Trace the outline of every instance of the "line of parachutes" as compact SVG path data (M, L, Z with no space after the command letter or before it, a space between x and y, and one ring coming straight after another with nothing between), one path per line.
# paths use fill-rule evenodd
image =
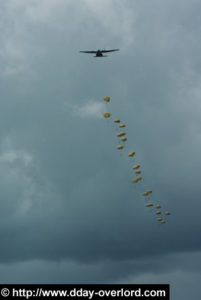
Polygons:
M146 205L146 207L150 208L150 207L154 208L154 212L157 217L156 220L161 224L165 224L167 219L163 218L172 214L168 210L163 213L161 209L161 205L159 203L155 204L154 203L150 201L150 194L151 196L153 190L149 189L142 192L142 196L144 197ZM116 135L119 139L119 144L116 146L117 150L122 150L126 147L124 145L127 140L126 132L121 130L126 127L126 124L122 123L120 119L114 119L113 122L117 124L120 131L117 132ZM132 168L134 172L135 176L131 181L132 181L132 183L136 184L142 180L142 176L140 166L139 164L133 164ZM108 119L109 117L110 119L111 115L109 112L104 112L106 113L103 113L104 118ZM128 157L134 157L136 153L134 152L136 151L131 151L128 153ZM107 103L111 102L110 101L110 97L105 95L104 100Z

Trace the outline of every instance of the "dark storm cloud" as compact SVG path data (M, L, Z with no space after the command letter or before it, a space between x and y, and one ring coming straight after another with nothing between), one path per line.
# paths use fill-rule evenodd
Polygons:
M2 282L16 281L21 282L43 282L50 270L59 277L50 275L45 282L105 282L126 280L131 278L151 281L151 277L158 279L163 272L166 282L170 274L181 271L185 277L188 272L199 274L193 254L201 248L199 236L200 220L200 177L201 173L200 154L201 141L200 100L201 96L199 55L200 4L196 1L172 1L164 4L157 1L119 1L117 6L111 1L104 1L98 4L88 0L83 7L71 1L41 1L10 1L1 5L4 14L1 20L2 45L0 54L1 74L0 146L1 201L0 237L3 242L0 247L0 258L3 270ZM142 165L143 181L136 187L131 184L131 166L126 155L121 156L116 150L115 126L110 122L96 116L108 109L114 118L119 116L127 125L128 141L126 151L134 149L136 153L136 161ZM153 213L147 210L140 194L146 188L153 189L153 201L161 203L164 209L172 210L172 215L163 227L156 223ZM119 47L121 51L101 60L82 54L77 51L103 47ZM111 96L111 102L107 107L100 104L105 93ZM184 262L187 256L193 267ZM21 269L20 276L17 280L17 269ZM39 277L37 269L42 270Z

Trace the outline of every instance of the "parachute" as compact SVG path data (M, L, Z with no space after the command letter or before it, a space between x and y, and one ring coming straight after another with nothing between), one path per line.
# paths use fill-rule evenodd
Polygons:
M110 97L109 96L105 96L104 99L104 101L109 102L110 102Z
M165 224L166 222L163 218L160 222L161 224Z
M146 207L152 207L153 205L153 203L148 203L147 202Z
M121 137L127 134L124 132L120 132L116 134L117 137Z
M117 145L117 149L120 150L124 148L123 145L119 145L121 144Z
M135 169L135 170L141 167L140 166L139 164L135 164L134 166L133 164L133 169Z
M145 205L147 206L145 207L151 207L155 206L156 210L150 210L152 211L158 216L156 220L161 224L165 224L166 220L162 217L161 217L163 214L161 210L161 205L159 204L155 204L151 201L150 203L150 198L152 193L152 189L148 189L141 193L143 197L144 201L146 201ZM126 143L127 139L126 132L122 131L119 130L126 127L126 125L125 124L121 122L119 118L113 120L114 123L118 124L118 127L115 129L118 131L115 135L119 138L120 142L116 147L118 151L124 149L124 146L120 143L122 142ZM135 172L136 176L130 181L135 184L142 180L142 176L140 176L141 172L140 168L140 164L135 164L131 167ZM131 151L128 153L128 157L132 157L136 155L135 151ZM104 118L110 118L111 114L108 112L103 113ZM110 97L108 96L104 96L104 101L108 103L110 102ZM163 215L167 216L171 215L170 211L165 211Z
M131 152L129 152L128 155L129 157L133 157L135 154L135 152L133 151Z
M106 112L102 115L106 118L108 118L112 115L108 112Z
M133 183L137 183L137 182L142 180L142 177L140 176L138 176L133 179L132 180Z
M144 196L148 196L150 194L146 192L148 191L146 191L141 194Z
M149 194L153 193L152 192L152 190L147 190L146 192Z

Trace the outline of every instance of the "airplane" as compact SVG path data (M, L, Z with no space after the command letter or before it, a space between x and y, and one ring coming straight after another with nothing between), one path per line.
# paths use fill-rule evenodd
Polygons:
M103 53L112 52L121 50L119 49L113 49L111 50L104 50L90 51L81 51L79 52L84 53L95 54L94 57L107 57L107 55L103 55Z

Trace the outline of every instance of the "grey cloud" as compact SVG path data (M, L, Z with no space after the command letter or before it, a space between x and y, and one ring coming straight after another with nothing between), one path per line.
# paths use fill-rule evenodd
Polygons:
M1 4L5 17L1 18L2 46L0 55L1 71L0 148L1 200L0 238L5 242L0 246L1 263L5 272L0 281L20 280L44 282L48 270L61 276L49 276L46 282L65 282L64 276L68 282L83 282L87 272L86 282L125 281L138 276L139 280L159 280L162 273L166 281L173 275L180 286L179 273L186 281L190 272L195 279L200 277L196 263L188 264L186 260L194 262L194 252L200 250L199 230L200 226L200 117L200 50L199 35L200 5L198 1L171 1L167 3L127 1L114 6L113 2L102 1L96 8L91 0L84 2L85 6L80 7L71 1L45 1L41 7L39 1L21 2L8 1L7 5ZM120 117L127 125L128 142L122 156L116 149L115 125L111 122L95 116L106 94L111 95L111 102L103 108L111 112L112 118ZM140 193L147 188L154 190L150 200L161 203L164 210L171 210L172 214L164 227L158 225L152 212L147 209ZM136 161L142 165L143 180L137 187L130 183L133 175L126 151L136 150ZM100 47L119 47L120 51L100 60L77 52L81 50ZM17 71L9 74L4 70L14 66ZM89 115L88 106L90 102L94 111ZM16 275L18 268L22 270L19 280ZM38 276L36 265L43 272Z

